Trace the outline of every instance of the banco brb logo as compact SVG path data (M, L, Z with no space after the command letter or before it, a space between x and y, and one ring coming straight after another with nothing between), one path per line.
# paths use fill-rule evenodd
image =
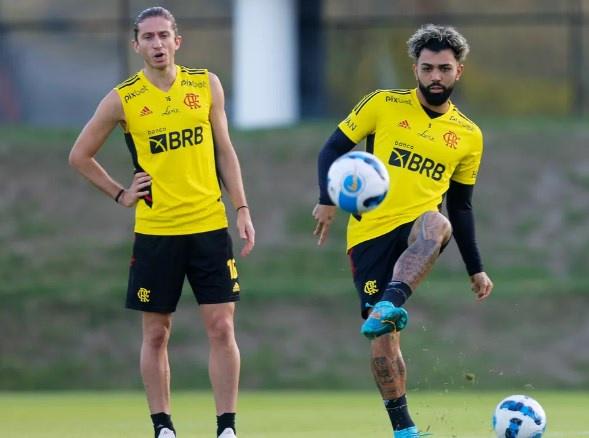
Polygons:
M203 140L203 128L200 126L192 128L184 129L180 131L173 131L149 137L149 144L151 153L156 154L173 150L179 149L180 147L193 146L200 144Z
M430 178L435 181L440 181L446 168L444 164L440 163L437 163L431 159L410 151L398 148L394 148L389 159L389 164L396 167L400 167L413 172L417 172Z

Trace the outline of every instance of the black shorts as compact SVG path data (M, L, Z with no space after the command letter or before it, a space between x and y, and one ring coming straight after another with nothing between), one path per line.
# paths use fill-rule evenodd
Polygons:
M414 220L398 227L386 234L358 244L350 249L348 253L350 260L354 284L360 299L362 317L366 318L369 312L369 306L373 305L380 300L389 282L391 281L395 264L400 256L408 246L408 240Z
M240 290L238 275L232 250L232 242L226 228L207 232L187 235L167 236L148 235L136 233L131 261L126 304L127 308L151 312L167 313L174 312L181 294L185 278L187 276L198 304L213 304L238 301Z
M396 262L408 246L408 241L414 221L402 225L383 235L356 245L348 251L355 287L360 298L361 312L363 319L368 316L370 306L381 300L383 294L388 284L391 280ZM440 250L441 254L450 241L442 245Z

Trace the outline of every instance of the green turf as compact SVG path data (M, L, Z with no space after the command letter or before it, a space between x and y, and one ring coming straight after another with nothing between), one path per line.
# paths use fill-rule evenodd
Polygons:
M238 425L240 438L325 438L390 437L387 420L377 395L372 392L302 392L245 392L241 393ZM102 392L20 393L0 392L0 407L3 436L17 436L21 438L38 438L151 437L143 393ZM450 392L446 393L416 392L409 395L413 418L423 430L429 428L436 438L491 438L490 418L494 407L506 394L494 392ZM584 416L589 400L589 392L532 392L532 396L539 400L547 412L548 420L547 438L556 437L576 438L589 436L589 429ZM208 392L184 392L173 394L173 417L181 437L214 437L214 414L211 396Z
M510 119L481 121L486 151L474 201L477 220L477 234L486 267L496 286L492 298L481 304L475 303L456 244L452 242L408 304L411 321L403 341L412 390L524 388L528 386L540 389L589 388L589 364L581 346L587 345L586 310L589 306L589 278L586 274L589 204L584 202L589 186L586 155L589 133L587 120ZM3 334L0 361L0 390L140 389L142 383L135 367L140 343L140 315L123 310L132 237L132 211L121 208L77 175L67 164L67 156L79 129L59 130L0 125L0 173L5 181L0 213L0 295L0 330ZM346 217L339 212L326 245L317 248L311 211L316 201L316 153L337 124L336 120L273 130L236 131L231 134L239 155L256 231L256 249L245 259L237 257L243 296L238 313L238 336L243 359L242 386L249 389L364 389L370 385L366 342L358 336L358 304L344 248ZM175 386L186 389L207 389L207 344L200 321L195 321L194 299L187 288L174 322L170 353ZM120 130L113 134L97 158L119 182L128 184L132 174L131 159ZM236 253L242 243L235 239Z

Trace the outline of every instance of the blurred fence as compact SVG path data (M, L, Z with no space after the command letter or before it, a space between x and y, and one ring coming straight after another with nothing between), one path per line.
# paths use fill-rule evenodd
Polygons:
M472 51L466 62L465 76L457 88L461 102L481 113L496 115L576 115L587 111L589 104L587 73L587 61L589 53L589 23L587 16L572 10L558 13L476 14L395 15L361 18L345 17L326 22L329 96L332 110L351 100L350 94L355 95L355 99L373 88L409 87L414 83L405 43L416 28L425 23L452 24L467 37Z
M324 64L312 70L322 86L314 100L321 103L319 110L307 111L312 102L303 95L301 113L340 118L364 94L375 88L412 87L414 83L404 43L417 26L429 22L454 25L468 38L472 51L467 61L465 75L457 90L456 100L468 111L495 116L531 115L552 116L582 115L589 109L587 62L589 58L589 2L581 0L558 2L560 7L550 10L542 9L543 2L530 2L531 9L512 12L503 9L472 11L472 7L465 12L454 2L438 2L435 8L422 1L422 8L393 7L395 2L366 1L362 8L349 6L352 2L325 0L318 20L299 19L300 32L315 32ZM62 4L62 8L14 13L11 1L0 3L0 56L7 61L0 65L0 121L32 124L69 126L78 125L88 118L99 100L113 86L142 66L130 46L132 19L145 5L140 6L129 0L107 0L103 6L53 0L52 5ZM225 86L230 110L232 90L232 9L230 0L216 2L162 2L176 15L185 44L176 58L179 63L212 69L220 76ZM441 3L453 4L452 8L440 8ZM305 63L305 51L301 50L301 62Z

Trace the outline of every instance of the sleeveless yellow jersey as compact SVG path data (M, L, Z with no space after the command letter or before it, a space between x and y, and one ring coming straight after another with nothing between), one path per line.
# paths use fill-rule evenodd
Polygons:
M227 227L225 208L221 200L221 191L216 169L213 138L209 115L211 104L211 93L207 69L193 69L177 66L177 76L171 88L165 92L150 83L142 70L114 88L122 101L125 117L125 138L136 169L147 172L152 178L151 194L137 204L136 210L135 231L142 234L163 235L178 235L205 232Z
M357 218L350 216L347 235L348 249L362 242L383 235L401 225L412 221L427 211L438 211L451 180L470 185L475 184L483 149L482 133L479 128L452 104L446 114L431 119L418 100L417 89L409 90L378 90L365 96L338 127L356 144L366 137L366 150L381 159L388 169L390 176L390 186L388 195L379 207Z

